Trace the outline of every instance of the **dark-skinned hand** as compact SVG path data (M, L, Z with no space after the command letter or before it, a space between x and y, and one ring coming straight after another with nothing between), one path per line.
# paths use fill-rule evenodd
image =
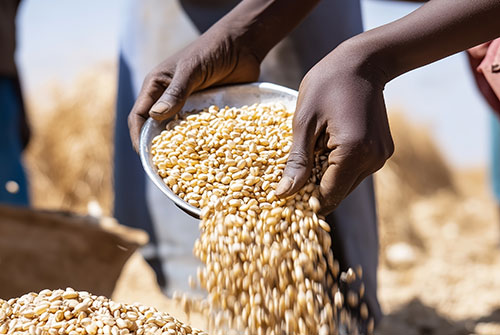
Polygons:
M314 152L327 145L329 166L320 183L321 211L326 214L333 210L365 177L381 168L394 150L387 119L383 93L383 86L397 76L462 50L499 36L500 28L498 18L500 14L500 2L496 0L436 0L429 2L400 20L360 34L343 43L310 70L301 84L297 107L294 117L294 141L283 177L278 186L277 194L283 196L291 195L303 186L310 174Z
M156 120L161 121L173 116L181 109L189 95L193 92L213 86L256 81L259 75L260 59L238 41L227 34L219 33L217 29L211 29L183 50L168 58L153 69L146 77L138 97L128 117L128 122L131 139L135 150L138 151L140 132L145 121L150 117Z
M212 86L250 82L258 80L260 63L270 49L292 30L309 12L317 4L318 0L305 1L285 0L262 1L258 0L245 0L240 3L194 42L174 56L168 58L151 71L146 77L141 90L128 119L131 140L137 152L141 128L149 116L160 121L172 116L180 110L191 93Z
M327 214L336 208L343 199L366 177L381 168L394 151L393 143L389 128L383 94L383 83L376 82L376 69L358 68L349 53L333 51L310 70L304 78L300 86L297 106L293 122L293 143L284 173L277 189L277 194L283 197L291 195L299 190L306 182L310 176L315 152L327 151L329 165L321 180L319 188L322 213Z

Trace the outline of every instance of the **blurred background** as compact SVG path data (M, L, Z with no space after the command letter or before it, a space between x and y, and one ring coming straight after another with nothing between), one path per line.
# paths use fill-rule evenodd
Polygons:
M387 85L385 93L396 149L395 155L376 176L381 243L379 282L382 307L388 316L379 330L379 334L500 334L500 281L500 266L497 206L491 194L488 173L490 145L489 136L491 110L477 91L465 54L458 54L402 76ZM111 215L113 199L111 166L114 111L117 82L117 69L121 31L124 24L125 1L72 0L23 0L17 19L18 41L16 57L33 134L25 159L30 181L32 202L35 207L70 211L83 214ZM396 20L417 8L416 4L387 1L363 0L362 7L365 30ZM138 281L145 268L135 257L118 295L120 299L142 299L149 304L167 304L158 289L147 293ZM147 285L156 285L152 279Z
M125 1L111 0L103 2L95 0L66 2L61 0L25 0L18 17L18 46L17 57L23 79L24 87L31 96L38 92L42 100L46 95L40 92L47 89L47 82L66 84L73 82L82 72L101 64L116 64L119 44L119 32L124 20L120 20L125 10ZM388 85L386 91L386 101L389 108L400 110L411 120L427 125L448 161L461 167L476 167L485 165L488 159L488 107L478 93L469 70L466 56L461 53L398 78ZM362 6L365 29L370 29L402 17L417 8L419 4L389 1L363 0Z

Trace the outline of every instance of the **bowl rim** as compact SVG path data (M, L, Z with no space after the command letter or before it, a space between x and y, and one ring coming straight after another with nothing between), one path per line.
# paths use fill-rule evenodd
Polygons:
M150 118L148 118L142 127L139 142L139 154L142 166L150 180L178 207L188 214L195 218L199 219L201 215L201 209L193 206L176 195L164 182L162 177L157 173L157 169L152 162L152 158L150 154L150 144L148 140L150 136L151 129L156 128L160 124L169 121L167 120L159 122ZM277 84L266 82L253 82L255 83L227 85L211 88L193 93L191 96L208 95L231 88L244 87L257 87L261 90L268 90L286 94L296 98L298 97L298 91Z

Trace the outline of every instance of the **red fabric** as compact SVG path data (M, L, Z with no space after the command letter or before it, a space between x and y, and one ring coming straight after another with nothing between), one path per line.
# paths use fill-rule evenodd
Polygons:
M469 60L472 67L476 82L480 91L494 111L500 116L500 38L477 46L468 50Z

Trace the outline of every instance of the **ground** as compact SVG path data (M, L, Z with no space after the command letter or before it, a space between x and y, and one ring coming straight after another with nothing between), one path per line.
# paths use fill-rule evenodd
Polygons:
M408 204L408 223L411 227L413 237L409 243L415 250L415 258L407 264L391 264L386 253L381 253L381 268L379 274L379 297L387 317L379 329L380 334L489 334L500 334L500 281L500 251L497 246L499 240L496 208L486 191L484 172L457 173L459 182L458 193L443 191ZM386 251L390 246L382 235L382 244ZM383 204L379 205L383 212Z

